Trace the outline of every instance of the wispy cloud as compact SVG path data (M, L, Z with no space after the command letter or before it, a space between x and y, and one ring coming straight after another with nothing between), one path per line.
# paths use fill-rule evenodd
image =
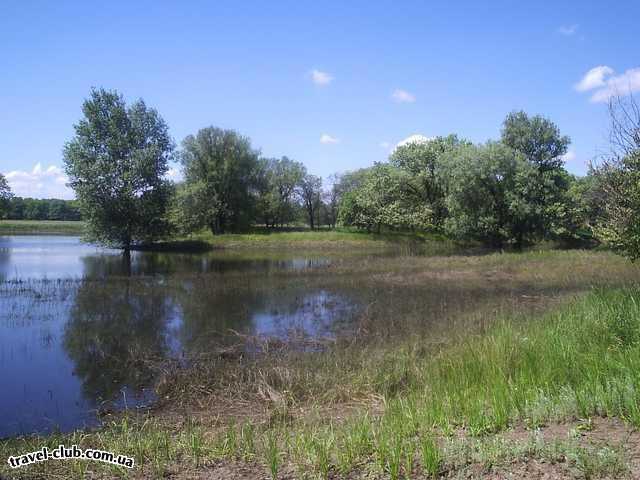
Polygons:
M379 145L380 147L385 149L389 149L391 145L391 143L386 141L382 141L384 142L380 142Z
M326 86L330 84L334 79L334 77L328 73L315 69L311 70L311 78L314 84L321 86Z
M595 103L608 101L611 97L617 95L624 96L640 90L640 67L630 69L621 74L616 75L614 70L610 67L604 65L595 67L588 71L580 81L574 87L577 91L582 92L593 91L590 100Z
M328 134L325 133L321 135L320 139L320 143L325 144L334 144L339 143L339 139L332 136Z
M65 185L69 182L68 178L59 167L52 165L46 168L42 167L41 163L37 163L31 171L14 170L4 173L12 191L16 196L38 198L53 198L70 199L74 198L73 191Z
M396 89L391 96L393 100L399 103L412 103L416 101L416 97L408 91L401 89Z
M559 27L557 31L562 35L567 36L571 36L577 33L579 26L578 24L574 24L570 25L564 25Z

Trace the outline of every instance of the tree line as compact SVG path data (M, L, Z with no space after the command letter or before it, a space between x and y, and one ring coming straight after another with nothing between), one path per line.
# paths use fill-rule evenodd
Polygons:
M550 119L520 111L512 112L504 119L500 138L478 145L454 134L397 146L387 161L355 171L332 175L325 187L321 178L309 173L303 163L287 158L264 158L248 138L234 131L209 126L185 138L178 150L162 117L141 99L128 106L119 92L95 88L83 105L83 117L75 127L75 137L64 146L65 169L77 199L77 204L93 240L129 249L132 245L208 229L214 234L245 231L257 225L272 229L303 221L311 227L344 225L378 233L383 230L439 232L455 239L477 241L493 247L522 246L546 239L578 244L604 242L633 258L640 252L640 110L632 97L613 98L611 106L613 152L582 177L569 174L563 161L571 142ZM181 163L184 180L176 184L166 179L170 161ZM0 178L0 199L6 204L10 199L7 183Z
M42 199L26 198L14 196L7 193L5 199L0 192L0 218L10 220L51 220L74 221L81 220L80 208L77 201L73 200L51 199ZM6 192L9 192L8 185Z

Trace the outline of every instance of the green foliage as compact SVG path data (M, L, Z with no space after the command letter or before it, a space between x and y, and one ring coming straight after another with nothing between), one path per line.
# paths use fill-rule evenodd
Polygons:
M602 215L596 231L607 244L622 254L633 260L640 258L640 107L634 97L613 98L610 103L610 111L612 126L611 136L613 152L595 171L602 193Z
M181 160L184 168L185 184L184 188L180 189L177 202L187 231L199 228L208 227L214 234L245 229L250 223L254 210L254 198L252 194L257 182L256 178L258 171L258 152L252 148L249 139L232 130L224 130L213 127L208 127L198 131L195 136L190 135L184 139Z
M285 156L280 159L259 159L257 182L257 216L268 228L287 224L294 220L296 211L295 198L296 190L300 185L306 173L306 169L303 164L290 159Z
M303 207L307 214L308 222L311 229L314 229L314 225L319 225L320 221L318 217L320 211L322 199L322 179L316 175L306 174L301 180L299 188L299 196L302 201Z
M446 198L449 188L449 178L450 167L447 161L449 157L447 154L463 146L467 146L471 143L460 139L455 135L450 135L446 137L437 137L426 142L411 142L396 148L389 159L390 163L407 172L410 176L406 186L409 195L413 197L416 203L422 203L432 211L432 223L436 226L442 226L447 216Z
M502 133L502 143L523 154L529 162L533 164L541 171L553 170L562 168L563 164L562 156L566 153L570 142L569 137L561 135L557 126L549 120L539 115L530 117L523 111L509 113L504 122Z
M6 218L13 220L53 220L76 221L81 219L80 207L77 201L73 200L47 199L35 199L31 198L11 197L8 202L8 211Z
M597 177L591 174L584 177L579 177L563 172L568 188L561 192L561 197L553 204L549 206L547 210L552 220L549 235L571 245L577 245L597 242L593 228L596 220L601 216L601 210L602 194Z
M288 158L261 158L248 139L234 131L209 127L185 138L180 156L186 181L175 187L163 179L173 148L167 128L155 110L148 109L141 100L128 108L118 93L95 89L83 108L85 118L76 127L76 138L65 147L65 161L82 215L87 217L90 237L105 244L123 246L152 240L168 233L167 204L171 202L171 223L186 235L208 228L213 234L244 231L257 224L270 229L304 221L311 227L341 224L379 233L382 229L445 232L459 239L476 239L493 246L522 245L541 239L559 239L568 243L593 242L595 217L605 217L602 201L608 191L618 189L618 206L607 211L608 222L602 223L597 233L619 250L640 249L640 240L633 246L636 224L630 220L635 196L626 194L639 182L633 175L634 154L625 155L627 164L584 179L574 178L563 167L563 158L570 142L549 119L512 111L504 121L501 142L477 146L454 135L401 145L391 154L389 163L333 176L330 189L322 190L322 178L308 174L303 164ZM80 216L74 204L55 201L13 199L8 218L69 219ZM0 218L4 211L0 200Z
M0 173L0 219L5 218L9 211L10 207L10 201L12 197L12 193L8 183L5 177Z
M89 237L98 242L128 249L132 244L151 241L166 234L168 230L166 210L173 186L164 179L174 147L166 125L155 109L148 108L141 99L127 107L123 98L118 92L95 88L83 105L84 118L75 126L75 137L64 146L64 158L66 171L86 222Z
M401 229L427 229L430 225L431 211L426 205L413 202L411 197L408 193L407 185L409 181L409 174L399 168L386 164L377 164L367 172L367 175L359 187L347 193L343 197L339 214L339 221L344 224L379 232L382 227Z
M493 246L501 246L507 243L519 246L544 238L581 239L589 237L588 218L590 210L586 205L575 206L569 203L585 191L568 191L572 179L562 166L562 155L566 154L569 138L561 135L556 125L541 116L528 117L525 112L515 112L507 116L502 134L502 142L476 146L453 135L422 142L413 142L398 147L390 157L390 166L367 170L354 187L341 196L339 219L345 224L372 230L382 227L444 230L458 239L476 239Z
M531 187L537 172L519 153L500 143L489 143L481 146L466 146L452 153L452 183L447 202L450 214L445 224L448 233L457 238L471 238L498 247L508 243L513 243L519 246L534 238L536 223L541 214L538 204L532 200Z
M597 228L598 234L606 243L617 251L634 260L640 258L640 147L638 151L622 158L605 164L599 168L597 175L603 186L605 197L603 216Z
M561 238L565 240L575 240L578 235L579 226L571 223L578 221L574 206L566 203L572 199L567 193L570 181L569 175L563 167L564 161L562 157L567 152L570 141L569 137L561 135L558 127L550 120L538 115L530 117L523 111L509 113L503 124L502 142L521 154L536 169L537 175L530 176L527 194L531 203L536 206L537 214L536 218L531 218L530 228L534 230L538 238Z

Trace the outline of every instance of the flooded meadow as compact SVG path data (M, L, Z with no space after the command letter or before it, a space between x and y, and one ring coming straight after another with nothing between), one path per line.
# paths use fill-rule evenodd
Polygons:
M0 236L0 382L4 391L0 398L0 437L71 430L98 425L104 413L150 405L157 399L157 387L168 367L186 366L202 356L259 358L266 351L312 352L345 347L360 342L393 344L393 339L416 334L435 342L448 341L460 332L480 331L497 315L536 311L600 285L622 285L638 277L638 268L609 254L582 251L511 254L482 254L430 255L420 248L383 248L353 251L214 251L198 253L133 252L128 259L116 251L84 244L77 237L59 236Z

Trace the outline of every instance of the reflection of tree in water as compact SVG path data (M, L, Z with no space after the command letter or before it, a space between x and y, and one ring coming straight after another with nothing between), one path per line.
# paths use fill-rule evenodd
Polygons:
M8 270L11 268L10 263L11 250L9 241L11 240L0 237L0 281L5 281L11 272Z
M126 276L148 274L153 274L157 272L168 272L172 271L172 259L166 255L141 252L132 252L129 256L121 254L107 255L103 254L86 256L82 258L84 266L83 276L86 278L105 278L115 276Z
M109 255L103 254L86 256L82 258L84 265L84 278L103 278L116 275L144 275L182 273L210 273L247 272L252 274L280 270L298 270L326 265L329 260L322 258L283 258L279 259L265 258L246 258L242 256L232 256L218 252L196 253L159 252L135 251L130 253L129 261L124 255L117 254Z
M179 291L177 295L177 301L181 307L182 317L182 327L180 333L180 339L185 350L189 352L197 351L213 342L224 342L224 337L229 334L231 330L245 332L250 330L250 312L259 307L262 301L260 297L246 288L241 287L231 288L212 284L206 278L186 282Z
M126 386L137 390L150 384L154 375L153 364L168 355L168 341L166 333L168 320L174 309L164 290L147 279L118 278L103 282L85 282L79 287L64 334L64 348L75 364L75 374L82 378L85 394L93 400L111 400L117 397L121 389Z

